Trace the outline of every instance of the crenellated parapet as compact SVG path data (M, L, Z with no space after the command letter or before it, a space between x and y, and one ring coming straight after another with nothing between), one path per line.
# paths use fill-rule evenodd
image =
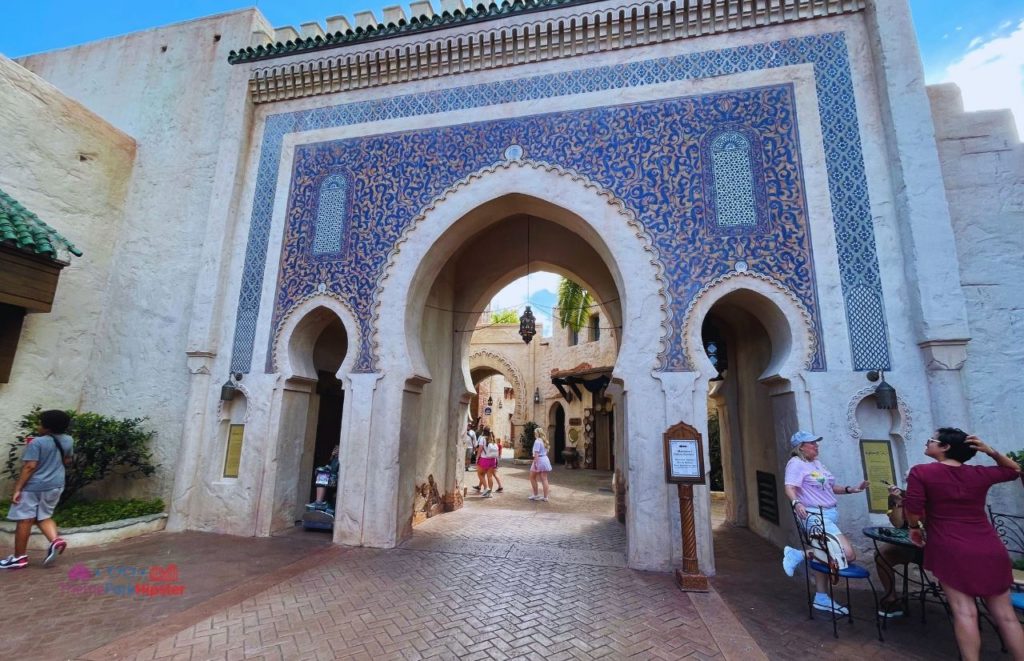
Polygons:
M693 0L651 1L618 6L592 0L520 0L460 9L461 0L444 0L442 13L416 16L406 20L400 6L385 8L384 15L392 21L374 24L373 12L356 13L356 27L320 36L318 24L304 24L308 37L232 52L231 63L253 62L309 52L312 59L269 65L252 70L249 86L251 99L257 103L286 100L437 77L650 45L682 39L858 12L864 10L865 0ZM419 40L393 39L446 28L467 27L496 18L509 18L495 25L481 25L478 29L451 31ZM413 3L411 10L433 9L427 0ZM293 28L283 28L274 34L298 35ZM337 16L330 25L341 27L349 22ZM547 15L517 17L542 10L551 10Z

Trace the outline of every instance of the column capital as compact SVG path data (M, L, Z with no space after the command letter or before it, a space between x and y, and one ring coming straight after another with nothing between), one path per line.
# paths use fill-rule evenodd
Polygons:
M942 340L932 340L919 343L924 356L927 369L931 371L942 370L961 370L967 358L967 346L969 338L964 339Z

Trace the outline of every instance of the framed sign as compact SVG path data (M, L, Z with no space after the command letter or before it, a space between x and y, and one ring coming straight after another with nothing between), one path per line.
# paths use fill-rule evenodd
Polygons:
M228 478L239 478L240 461L244 434L244 424L230 424L229 429L224 468L223 477Z
M886 440L860 440L862 462L865 478L869 483L867 491L869 504L869 511L873 513L886 513L888 509L888 489L885 483L896 484L895 472L890 442Z
M670 483L689 484L706 484L702 437L696 429L684 423L678 423L668 429L664 435L664 443L666 474L666 481Z

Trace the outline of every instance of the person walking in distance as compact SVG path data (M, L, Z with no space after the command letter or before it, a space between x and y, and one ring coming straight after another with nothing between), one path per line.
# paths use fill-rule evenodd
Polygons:
M43 566L50 566L68 545L58 534L58 528L51 517L65 486L65 466L72 462L73 439L65 433L70 423L70 417L66 412L58 410L46 410L39 415L38 435L27 444L22 455L22 469L15 485L10 509L7 518L16 522L14 554L0 561L0 569L18 569L28 566L27 547L33 524L37 526L50 542Z
M553 468L547 455L548 449L546 439L542 430L535 429L535 441L532 448L533 460L530 471L530 481L533 494L528 498L531 500L548 501L549 491L548 475ZM538 482L542 484L542 495L539 495Z

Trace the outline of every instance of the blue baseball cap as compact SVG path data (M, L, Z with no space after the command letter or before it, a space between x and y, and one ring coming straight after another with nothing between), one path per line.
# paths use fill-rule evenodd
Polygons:
M806 431L798 431L791 436L791 446L794 448L804 443L823 441L823 437L815 435Z

